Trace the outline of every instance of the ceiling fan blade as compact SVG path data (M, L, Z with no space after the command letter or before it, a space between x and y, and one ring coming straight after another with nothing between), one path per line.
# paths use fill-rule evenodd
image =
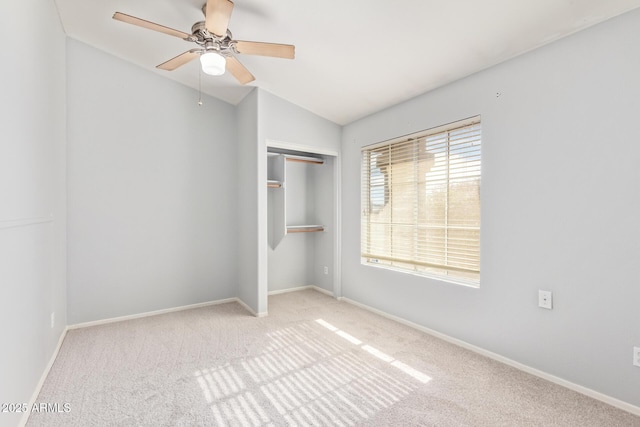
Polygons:
M119 12L115 12L112 18L124 22L167 34L173 36L183 39L188 39L192 36L190 34L157 24L149 21L125 14Z
M222 37L226 36L229 22L233 10L234 4L231 0L207 0L205 16L206 22L205 26L209 32Z
M199 49L192 49L177 56L155 67L167 71L172 71L181 66L189 62L199 56L201 52Z
M244 54L266 56L290 59L294 59L295 55L295 46L293 45L245 41L237 41L235 45L237 52Z
M239 62L236 58L232 56L228 56L226 59L226 69L243 85L251 82L255 80L255 78L248 70L244 65Z

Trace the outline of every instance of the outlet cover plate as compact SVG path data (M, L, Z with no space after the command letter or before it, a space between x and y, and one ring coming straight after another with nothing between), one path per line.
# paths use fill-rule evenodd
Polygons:
M640 347L634 347L633 358L633 365L636 366L640 367Z
M539 307L551 310L552 308L552 293L551 291L539 290L539 301L538 303Z

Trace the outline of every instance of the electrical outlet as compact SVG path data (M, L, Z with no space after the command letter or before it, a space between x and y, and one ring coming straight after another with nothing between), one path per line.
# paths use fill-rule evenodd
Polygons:
M56 327L55 326L55 312L52 312L50 318L51 329L52 328Z
M640 347L634 347L633 358L633 365L640 367Z
M547 309L552 309L552 292L550 291L539 290L539 307Z
M323 270L325 275L328 275L329 271L328 266L324 266L324 269Z

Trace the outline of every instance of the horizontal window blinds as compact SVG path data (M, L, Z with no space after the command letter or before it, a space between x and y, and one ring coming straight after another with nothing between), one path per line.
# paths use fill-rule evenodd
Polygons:
M399 140L364 148L362 152L362 185L361 254L363 262L429 275L446 276L454 280L474 285L479 284L480 264L480 192L481 170L481 126L478 118L432 131L428 131Z

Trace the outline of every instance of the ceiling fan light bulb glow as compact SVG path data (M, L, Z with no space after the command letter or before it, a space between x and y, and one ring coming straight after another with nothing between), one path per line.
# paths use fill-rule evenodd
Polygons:
M200 56L200 60L203 72L209 75L218 76L224 74L226 65L226 59L221 55L215 52L205 52Z

